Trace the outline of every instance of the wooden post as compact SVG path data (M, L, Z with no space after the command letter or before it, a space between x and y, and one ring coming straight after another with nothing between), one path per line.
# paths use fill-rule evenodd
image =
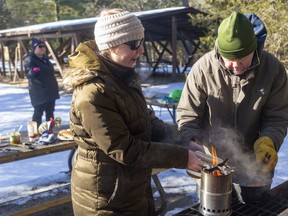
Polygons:
M1 43L1 49L2 55L1 56L2 64L2 68L3 72L2 72L5 77L6 77L6 73L5 62L5 50L3 49L5 49L3 45L3 43Z
M173 16L172 19L172 33L171 31L172 37L172 64L173 68L172 73L172 79L175 79L176 77L177 60L177 20L175 16Z
M20 40L19 43L20 43L21 51L22 53L22 49L24 51L24 55L27 55L28 52L22 40Z
M18 42L18 56L20 71L19 70L20 78L22 78L23 80L24 76L23 63L23 60L22 47L20 42Z
M49 51L52 56L52 57L55 62L61 76L63 79L63 74L64 76L63 71L61 65L58 60L57 56L56 56L54 51L51 46L47 40L45 40L45 44Z
M7 51L8 59L8 64L10 76L11 82L13 79L11 64L13 64L13 62L11 60L11 56L10 51L8 46L5 46L5 51Z
M19 49L18 44L15 49L15 53L14 68L14 75L13 82L16 82L16 80L19 80L19 77L17 69L17 59L19 54L18 49Z

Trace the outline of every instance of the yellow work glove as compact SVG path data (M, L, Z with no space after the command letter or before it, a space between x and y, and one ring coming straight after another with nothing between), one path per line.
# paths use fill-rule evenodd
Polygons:
M256 160L259 165L259 166L263 166L263 168L261 171L262 173L266 173L272 171L275 167L278 161L278 156L273 142L272 139L266 136L265 136L256 140L256 141L254 144L254 151L256 158Z

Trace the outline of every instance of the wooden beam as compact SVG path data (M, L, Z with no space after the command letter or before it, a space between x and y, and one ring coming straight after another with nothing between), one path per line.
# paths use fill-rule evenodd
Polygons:
M158 41L158 44L162 46L165 50L166 51L171 55L173 55L173 51L169 49L167 45L165 45L160 41Z
M177 61L177 19L174 15L172 18L172 33L171 31L172 39L172 79L175 79L176 75Z
M14 75L13 82L16 82L16 80L19 80L19 76L17 68L17 59L19 54L18 49L19 49L18 46L18 44L15 49L15 53L14 66Z
M14 41L27 40L31 40L31 37L35 36L36 37L50 39L56 39L66 37L71 37L71 32L67 33L63 33L59 34L55 33L55 34L47 32L47 33L32 34L20 36L12 37L0 37L0 42Z
M11 64L15 64L13 63L15 62L11 61L11 54L8 46L3 47L5 48L5 49L4 53L6 50L8 57L8 64L10 76L11 82L13 79Z
M18 54L17 62L15 62L15 64L16 66L18 61L19 66L19 77L23 79L24 77L23 63L23 59L22 48L20 41L19 43L18 41L17 46L18 50L17 48L18 53L17 56Z
M191 63L194 57L194 55L198 49L200 45L200 39L196 44L193 40L193 42L189 41L189 42L187 41L183 41L182 39L183 46L184 46L186 51L188 55L188 59L185 64L185 66L182 71L183 74ZM194 49L190 51L189 50L187 46L187 43L192 43L194 45Z
M6 74L5 61L5 53L4 48L5 50L3 43L1 43L1 50L2 54L1 57L2 63L2 67L3 73L1 70L1 74L2 72L3 74L6 78Z
M161 52L160 53L153 41L152 45L153 44L155 49L159 55L155 65L153 67L153 73L155 72L158 66L162 59L163 55L165 51L166 49L167 51L167 47L169 43L169 41L166 41L166 42Z
M56 68L57 67L62 78L63 78L63 71L60 63L59 62L58 58L49 42L46 40L45 39L45 44L48 49L48 50L50 53L52 57L56 64Z
M19 41L22 51L23 50L24 51L24 55L27 55L28 52L22 40Z
M59 57L57 58L62 60L64 56L65 57L70 51L70 50L72 38L68 38L70 39L66 39L57 49L58 56ZM61 65L63 62L64 61L61 61Z
M145 40L143 43L144 53L143 54L146 58L146 62L149 63L150 63L150 60L148 51L147 46Z

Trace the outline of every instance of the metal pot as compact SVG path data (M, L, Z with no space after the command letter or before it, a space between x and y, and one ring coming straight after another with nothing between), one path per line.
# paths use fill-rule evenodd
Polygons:
M264 200L269 196L269 192L271 187L271 185L261 186L255 187L257 186L242 186L238 184L234 183L233 184L233 197L236 197L239 201L240 202L245 203L249 203L253 204L258 203Z

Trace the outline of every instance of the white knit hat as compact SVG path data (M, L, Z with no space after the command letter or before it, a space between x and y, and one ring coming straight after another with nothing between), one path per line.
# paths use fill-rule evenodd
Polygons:
M95 34L95 40L99 50L100 51L122 44L129 41L135 40L139 40L144 38L144 28L139 19L133 14L127 11L122 12L111 15L101 17L100 16L95 25L94 36Z

